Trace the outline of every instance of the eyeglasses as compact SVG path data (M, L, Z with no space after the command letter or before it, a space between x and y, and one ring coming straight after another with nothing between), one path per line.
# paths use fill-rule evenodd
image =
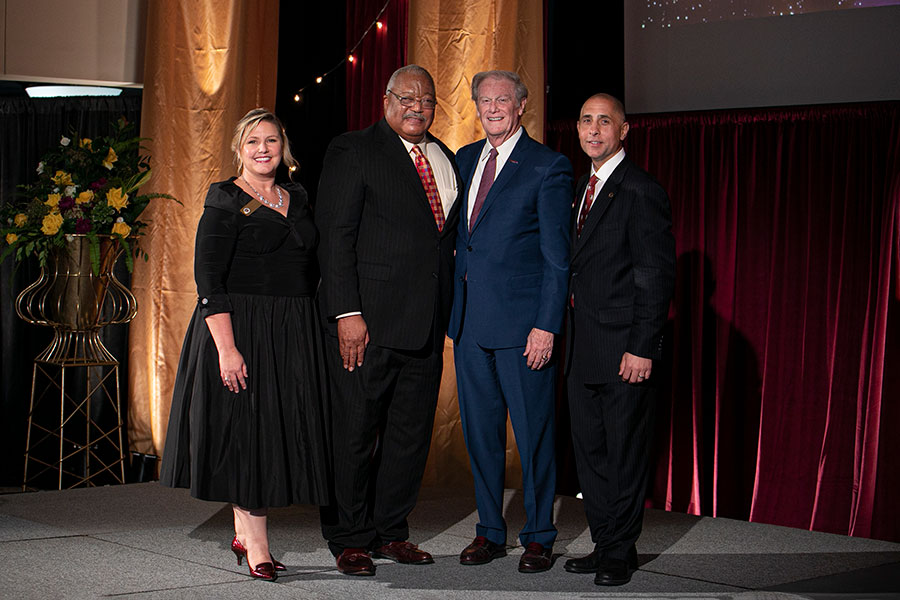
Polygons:
M437 101L431 98L421 98L400 96L388 88L387 92L395 96L403 107L412 108L415 104L419 103L424 110L431 110L435 108L437 104Z

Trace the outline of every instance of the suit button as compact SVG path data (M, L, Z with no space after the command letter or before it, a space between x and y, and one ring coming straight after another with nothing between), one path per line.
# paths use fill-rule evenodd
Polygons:
M467 246L466 250L470 252L474 249L470 246Z
M578 274L578 272L571 272L570 274L573 278L577 276Z

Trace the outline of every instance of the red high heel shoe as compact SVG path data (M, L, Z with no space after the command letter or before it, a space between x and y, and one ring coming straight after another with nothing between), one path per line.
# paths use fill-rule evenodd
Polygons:
M261 563L255 568L250 567L248 560L248 565L249 573L251 577L263 579L269 581L274 581L278 578L272 562L268 562Z
M242 563L242 558L246 557L247 553L247 550L235 536L232 541L231 548L237 559L237 563L240 567ZM270 553L270 558L274 568L274 571L285 571L287 570L286 566L273 558Z

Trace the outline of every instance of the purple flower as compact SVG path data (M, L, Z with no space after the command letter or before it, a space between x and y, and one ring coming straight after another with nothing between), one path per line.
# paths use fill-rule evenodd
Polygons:
M75 206L75 199L67 196L66 196L59 200L58 206L61 211L65 211L70 209Z
M93 182L88 186L93 190L97 190L101 189L105 186L107 182L107 178L101 178L98 180Z
M90 232L92 228L92 224L90 220L86 218L77 218L75 225L75 232L81 234Z

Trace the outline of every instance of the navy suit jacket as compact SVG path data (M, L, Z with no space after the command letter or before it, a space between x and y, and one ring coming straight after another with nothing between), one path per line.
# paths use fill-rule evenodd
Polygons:
M460 335L472 336L480 346L495 349L524 346L532 327L560 334L564 314L569 264L569 224L572 193L572 166L567 158L530 138L525 130L493 183L470 234L468 225L467 206L470 186L481 184L472 181L485 140L461 148L456 155L463 183L456 247L453 306L447 334L457 341Z
M569 308L572 327L568 333L569 349L567 361L573 377L584 383L603 383L621 380L618 371L623 354L628 352L637 356L657 360L661 358L663 329L666 322L675 279L675 247L668 196L658 182L626 157L615 169L598 194L586 220L580 237L572 233L570 290L574 297L574 308ZM572 217L573 228L588 179L586 174L578 183Z

